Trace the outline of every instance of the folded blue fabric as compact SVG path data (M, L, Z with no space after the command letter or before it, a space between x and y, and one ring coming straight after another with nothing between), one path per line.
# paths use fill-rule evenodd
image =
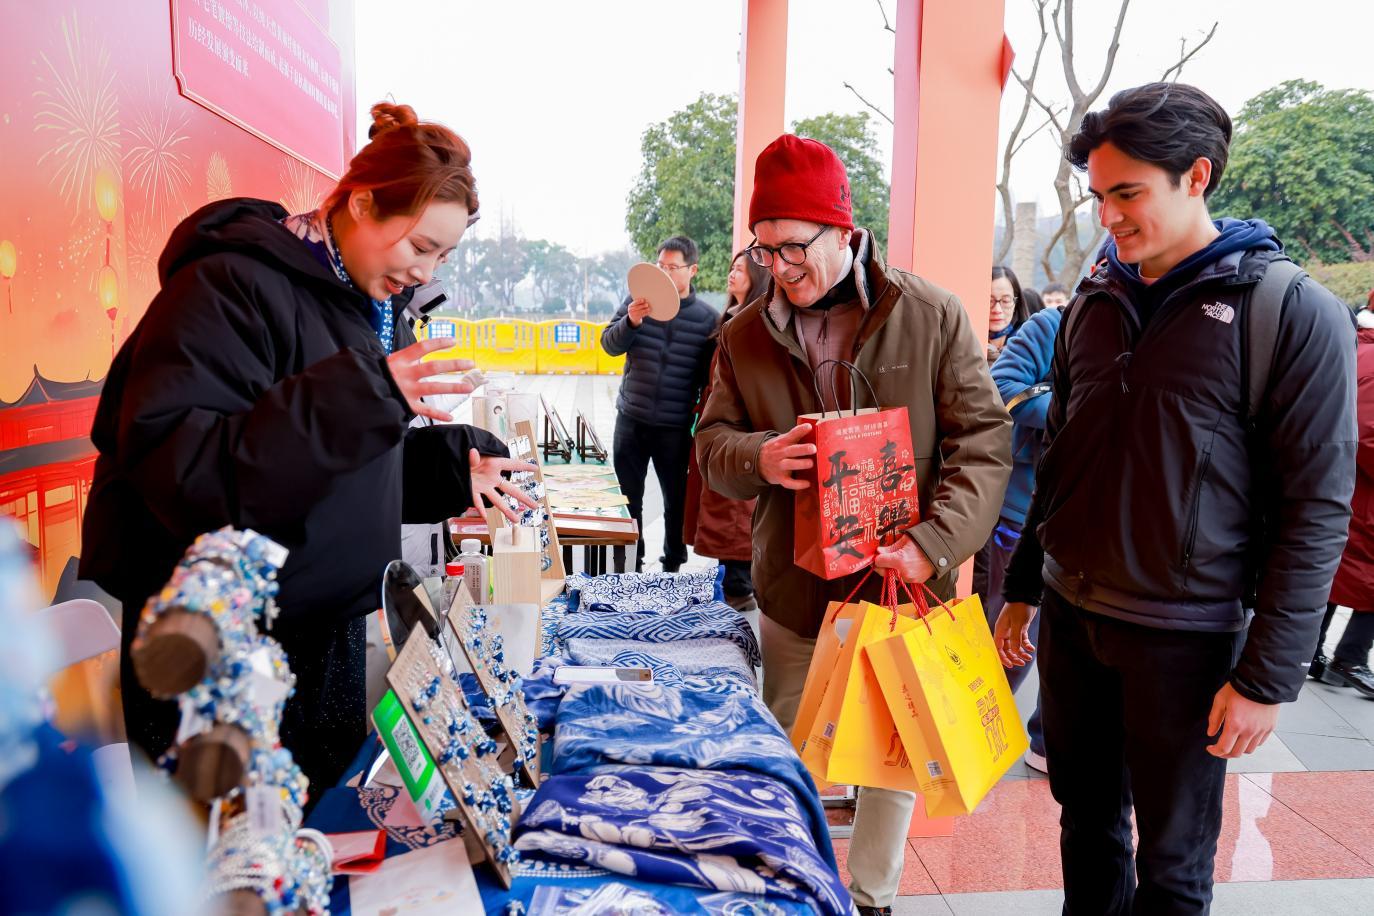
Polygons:
M565 584L570 594L575 596L577 610L583 612L591 610L593 605L604 604L619 612L645 612L670 613L695 599L699 602L724 601L723 582L724 566L678 573L631 573L609 574L594 577L581 574L566 576Z
M558 706L566 690L565 686L553 683L553 671L563 662L560 658L537 659L534 672L528 677L522 679L522 690L527 708L537 719L539 731L547 732L552 729ZM459 677L461 687L469 707L475 717L485 725L497 720L490 700L483 691L475 675L471 673L461 673Z
M827 822L815 784L785 734L756 693L719 693L654 684L646 686L618 685L580 685L569 690L558 710L551 773L583 773L605 765L635 765L753 772L777 781L791 792L804 814L813 845L831 868L835 867Z
M732 640L744 651L750 666L756 667L762 664L760 649L752 628L740 613L724 602L709 602L704 604L690 605L673 614L588 612L566 614L558 624L558 640L564 644L571 639L609 639L632 640L654 643L669 643L683 640L720 638Z
M750 665L744 652L736 643L726 639L696 639L665 643L656 643L633 640L595 639L579 639L567 640L566 653L569 661L577 665L612 665L617 656L641 653L673 667L682 676L702 674L710 670L728 670L734 672L757 689L754 667Z
M851 913L852 902L832 865L820 857L809 833L806 815L789 790L772 779L749 771L616 767L589 773L554 775L542 785L517 827L515 844L525 856L589 865L618 874L665 884L694 886L809 905L813 912L838 916Z

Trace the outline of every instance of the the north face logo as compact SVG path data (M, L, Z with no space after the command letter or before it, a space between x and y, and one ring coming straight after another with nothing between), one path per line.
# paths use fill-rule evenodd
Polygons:
M1202 304L1202 311L1208 317L1230 325L1233 322L1235 315L1234 307L1220 303Z

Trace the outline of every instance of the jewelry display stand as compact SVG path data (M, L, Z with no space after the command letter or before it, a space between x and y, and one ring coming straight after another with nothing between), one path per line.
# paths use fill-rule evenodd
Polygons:
M526 706L520 674L507 664L503 637L489 629L485 610L456 600L447 617L448 625L486 697L490 700L497 720L506 736L513 769L519 772L528 786L537 788L540 784L540 738L537 721Z
M522 514L522 524L538 528L541 548L539 597L537 602L542 606L563 590L566 574L562 552L551 508L533 428L530 422L523 420L514 423L515 437L507 441L510 457L532 463L535 469L526 492L542 504L542 519L538 510L530 510L512 500L512 507ZM497 529L509 525L508 520L496 509L487 510L488 526L495 546Z
M512 887L511 866L519 861L519 854L511 843L511 828L521 815L512 779L499 768L497 743L488 737L469 709L446 654L425 632L412 632L386 677L401 702L406 714L430 752L456 806L471 862L487 861L505 888Z
M281 716L296 682L281 645L258 630L259 618L269 624L276 616L277 573L287 560L287 550L259 534L227 528L197 537L163 589L145 605L133 649L137 674L154 695L179 699L182 717L176 745L162 763L176 762L176 777L196 799L212 804L207 896L235 913L301 913L317 916L328 914L332 853L328 840L318 831L301 829L309 782L279 740Z

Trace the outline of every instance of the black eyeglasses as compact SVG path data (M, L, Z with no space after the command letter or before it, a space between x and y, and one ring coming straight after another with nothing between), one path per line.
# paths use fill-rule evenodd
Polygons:
M754 263L765 268L772 268L775 256L780 257L787 264L797 266L805 262L807 248L815 242L818 238L832 227L827 225L823 227L805 243L787 243L775 248L758 244L756 239L754 244L747 248L746 252Z

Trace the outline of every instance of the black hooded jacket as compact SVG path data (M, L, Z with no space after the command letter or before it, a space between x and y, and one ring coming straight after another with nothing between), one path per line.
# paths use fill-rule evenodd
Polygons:
M277 220L287 215L275 202L236 198L204 206L177 226L158 264L162 288L114 361L100 400L91 436L99 454L84 522L81 573L123 601L126 642L145 600L166 581L176 562L198 534L227 524L256 530L289 548L290 556L280 576L281 626L300 632L335 626L376 608L383 566L400 555L401 523L441 521L471 506L467 450L505 456L506 450L496 437L464 425L406 429L412 415L386 364L386 356L370 323L367 297L344 284ZM396 350L415 341L404 319L395 326Z
M1258 567L1257 602L1232 685L1250 700L1273 703L1295 700L1311 658L1330 585L1345 542L1354 477L1355 336L1348 308L1310 277L1296 285L1282 309L1267 398L1254 412L1260 431L1246 432L1244 330L1249 296L1280 246L1272 242L1202 260L1147 313L1138 307L1139 288L1117 265L1103 265L1081 283L1060 327L1053 358L1053 395L1030 513L1003 586L1006 600L1038 604L1043 583L1086 610L1160 629L1234 632L1248 627L1243 598ZM1267 530L1257 536L1259 518L1267 519Z

